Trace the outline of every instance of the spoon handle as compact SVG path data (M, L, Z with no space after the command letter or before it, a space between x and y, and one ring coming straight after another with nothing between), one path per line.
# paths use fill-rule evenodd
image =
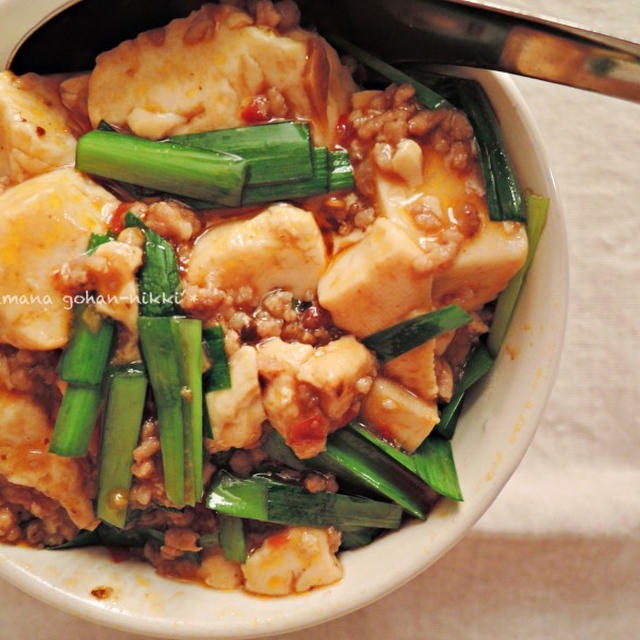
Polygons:
M363 48L368 46L380 56L395 62L452 64L494 69L580 88L640 103L640 44L616 38L547 18L528 15L479 0L348 0L351 23Z

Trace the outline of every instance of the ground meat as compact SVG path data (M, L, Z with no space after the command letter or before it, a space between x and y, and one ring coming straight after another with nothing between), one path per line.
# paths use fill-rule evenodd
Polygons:
M140 443L133 451L134 463L132 466L132 473L136 478L148 480L154 475L155 471L154 457L160 450L160 441L156 434L156 422L149 420L144 423L142 430L142 435Z
M196 213L174 201L159 201L149 205L144 219L147 226L164 238L177 244L188 241L200 233L202 224Z
M133 527L150 527L164 532L164 541L148 541L142 551L131 549L132 554L141 556L154 566L158 573L182 579L195 580L199 575L202 558L207 556L207 550L203 551L200 541L201 536L206 536L217 532L218 528L215 513L200 503L193 507L186 507L180 511L161 508L153 508L135 514L135 518L128 526ZM205 478L205 486L211 478Z
M481 226L481 220L480 215L476 207L470 203L465 203L454 208L452 214L456 225L459 231L467 238L473 237L479 230Z
M172 560L181 556L186 552L198 552L202 549L198 544L198 534L193 530L186 527L170 527L165 531L164 544L160 547L160 551L163 558L167 560Z
M409 206L409 211L414 218L415 223L418 228L426 233L432 234L438 232L443 228L441 203L437 196L429 195L425 195L418 199Z
M157 423L156 419L150 419L143 422L139 443L133 453L134 461L132 466L133 482L129 494L129 505L131 509L145 509L152 504L170 506L165 491Z
M232 330L227 330L224 335L224 341L225 353L229 358L240 349L241 346L240 337L238 333Z
M192 531L196 537L196 543L201 535L211 534L217 531L217 524L215 513L200 503L192 507L186 507L180 510L170 509L155 506L141 511L130 510L128 527L147 527L163 531L167 531L172 528ZM173 544L170 539L169 544L177 548L181 545Z
M309 491L313 493L328 492L334 493L338 491L338 485L333 475L329 474L323 474L315 472L309 472L304 479L304 487Z
M116 326L116 344L113 355L111 359L111 364L116 365L122 365L142 360L142 356L140 351L138 335L132 332L121 323Z
M59 357L59 351L33 351L18 349L8 345L0 345L0 385L10 391L25 393L32 395L47 409L50 414L58 407L61 396L60 392L57 388L58 379L56 368Z
M22 539L23 535L23 532L19 525L22 513L22 509L14 505L10 506L3 505L0 509L0 541L7 543L15 543Z
M9 483L4 477L0 476L0 542L13 544L23 541L35 547L40 547L60 544L73 538L79 529L72 523L65 509L55 501L45 496L35 489Z
M316 300L303 304L298 303L289 292L279 290L267 294L255 312L256 332L260 338L273 337L280 337L287 342L300 342L314 346L320 346L337 337L340 333L332 323L330 314L320 306Z
M279 337L288 342L300 342L316 346L320 346L338 337L341 333L333 324L329 313L321 307L315 299L309 303L300 303L294 298L292 293L278 289L270 292L260 300L256 300L246 286L233 294L216 287L205 288L187 284L183 291L182 307L191 314L201 318L209 325L221 325L229 336L230 343L224 342L229 356L239 348L240 341L245 344L253 344L270 337Z
M132 466L133 483L129 493L129 509L134 510L147 510L151 505L172 506L166 497L162 467L162 461L156 419L148 419L143 423L139 443L133 452L134 462ZM181 515L176 512L158 511L162 514L170 514L161 518L160 524L168 522L180 526L191 523L189 512L184 512L188 515ZM215 472L215 466L206 460L203 467L203 481L206 486ZM152 516L153 525L147 521L146 526L158 525L157 514ZM201 515L198 520L203 520Z
M160 574L186 580L196 580L199 569L199 561L198 557L191 554L186 555L182 554L178 557L174 558L166 558L161 550L164 546L155 541L150 541L145 544L143 552L144 557L156 570Z
M354 169L354 177L361 197L373 199L375 195L375 169L390 172L398 172L398 164L393 161L399 149L409 140L431 147L438 153L444 155L446 163L458 173L464 175L470 172L476 152L473 142L473 130L464 113L452 108L429 110L422 108L415 97L415 90L409 85L404 84L399 86L392 84L383 91L364 91L354 94L352 101L352 110L349 114L346 123L341 123L341 144L348 149Z
M209 324L220 324L227 328L232 328L230 322L234 315L240 312L252 314L261 300L254 293L252 288L248 286L241 286L235 291L228 291L221 288L212 280L207 279L204 286L186 284L183 288L181 303L182 308L192 315L200 318Z
M106 257L91 255L82 255L65 263L61 269L54 274L57 288L63 292L73 293L97 288L98 280L107 278L109 273L109 264Z
M374 222L376 215L375 208L371 199L354 190L339 194L332 194L328 196L318 196L305 201L305 208L313 211L318 225L325 233L325 239L331 240L331 234L336 233L341 236L346 236L355 229L364 230Z
M66 263L55 274L57 286L60 290L71 293L88 290L98 290L104 295L119 295L124 283L132 280L143 259L141 235L139 231L126 230L121 233L127 242L120 241L107 243L99 246L94 254L77 256Z
M274 3L270 0L259 0L258 2L252 1L248 2L247 8L250 14L255 16L256 25L266 26L277 29L282 32L298 26L300 18L300 12L296 3L291 0L285 0Z
M226 292L214 284L203 286L188 284L183 286L181 301L181 307L189 314L211 323L209 324L215 324L216 316L225 316L233 313L234 305L234 299L232 294Z
M55 351L33 351L18 349L8 345L0 345L0 383L8 390L36 395L43 386L51 388L56 384L57 379L56 368L59 352Z
M229 460L229 466L233 473L240 477L248 477L252 472L254 464L250 451L240 449L235 451L234 451Z
M424 253L414 260L413 267L416 273L421 274L433 273L439 270L445 270L450 266L457 256L462 246L464 239L463 234L455 227L444 228L435 234L419 237L418 244Z

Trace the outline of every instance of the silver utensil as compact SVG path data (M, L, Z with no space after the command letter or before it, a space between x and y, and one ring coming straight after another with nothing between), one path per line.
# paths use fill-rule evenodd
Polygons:
M548 18L529 15L479 0L346 0L336 1L300 0L303 17L322 31L336 32L390 62L451 64L500 70L589 90L640 103L640 44L612 37ZM18 73L33 71L44 73L85 70L93 67L95 55L144 30L160 26L175 17L183 16L203 4L203 0L109 0L76 0L63 5L58 13L40 24L20 41L7 62L7 67Z

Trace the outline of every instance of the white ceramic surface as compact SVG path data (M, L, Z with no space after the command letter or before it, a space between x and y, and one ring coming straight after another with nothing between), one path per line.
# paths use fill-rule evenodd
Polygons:
M341 554L346 576L336 585L291 598L274 599L253 597L239 592L218 592L158 577L149 566L131 562L114 564L105 552L95 549L55 552L35 551L20 547L0 547L0 575L26 592L74 615L115 628L166 637L250 637L279 633L319 623L370 603L420 573L454 545L487 509L519 463L532 438L555 377L564 330L568 280L566 236L558 196L536 127L512 82L496 74L479 72L472 74L483 82L499 115L508 145L524 187L551 196L550 218L507 339L508 350L504 349L492 374L474 394L475 399L462 416L453 444L465 502L459 505L443 500L426 522L413 524L360 550ZM5 60L18 38L40 18L55 8L56 0L0 0L0 60ZM106 600L96 600L89 593L98 586L111 586L114 595Z

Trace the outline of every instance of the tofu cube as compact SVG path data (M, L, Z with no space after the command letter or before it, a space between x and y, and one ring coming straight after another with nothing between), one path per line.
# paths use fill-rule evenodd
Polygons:
M359 337L364 337L403 320L413 311L431 307L431 275L425 276L413 269L414 260L422 256L422 252L406 232L387 219L379 218L371 226L361 241L338 254L318 283L318 297L321 305L329 310L336 325Z
M228 222L212 228L199 237L192 253L187 275L188 282L203 286L210 282L225 290L236 290L242 286L250 286L255 296L260 297L273 289L280 288L290 291L297 297L307 299L315 289L326 264L326 252L322 235L311 213L288 204L275 204L250 219Z
M354 403L358 401L362 394L358 389L359 381L369 378L368 385L376 374L376 361L372 353L352 336L345 336L316 349L312 356L305 361L299 369L297 375L297 379L316 388L318 392L322 411L332 421L336 421L339 425L352 417Z
M51 77L46 78L31 74L19 77L8 71L2 71L0 75L0 177L6 177L11 185L62 166L73 166L75 159L76 139L73 134L74 124L60 99L58 91L58 79Z
M334 583L342 577L342 568L335 555L339 544L339 536L325 529L308 527L290 527L267 538L260 547L250 554L242 569L245 579L245 589L250 592L266 595L285 595L307 591L315 587Z
M403 385L422 399L430 401L436 398L438 394L438 387L435 370L435 339L429 341L397 357L385 364L383 371L385 376L389 377Z
M232 448L250 448L258 442L262 433L262 423L267 418L262 404L255 347L243 346L229 358L231 385L229 389L207 392L206 397L206 404L214 439L206 441L210 452L222 451Z
M526 230L523 224L511 222L487 221L476 235L465 243L451 266L435 275L433 286L433 302L438 306L455 303L467 310L475 310L492 300L502 291L524 263L527 255L528 245Z
M54 272L69 260L85 253L91 233L103 233L107 230L105 221L118 203L113 196L80 173L70 168L63 168L33 178L10 188L0 195L0 335L0 341L24 349L48 350L64 347L68 340L71 321L71 300L55 286Z
M436 400L427 401L417 397L401 385L385 377L379 377L375 381L371 390L363 402L361 414L368 424L382 437L399 445L411 454L423 441L427 437L439 420Z

